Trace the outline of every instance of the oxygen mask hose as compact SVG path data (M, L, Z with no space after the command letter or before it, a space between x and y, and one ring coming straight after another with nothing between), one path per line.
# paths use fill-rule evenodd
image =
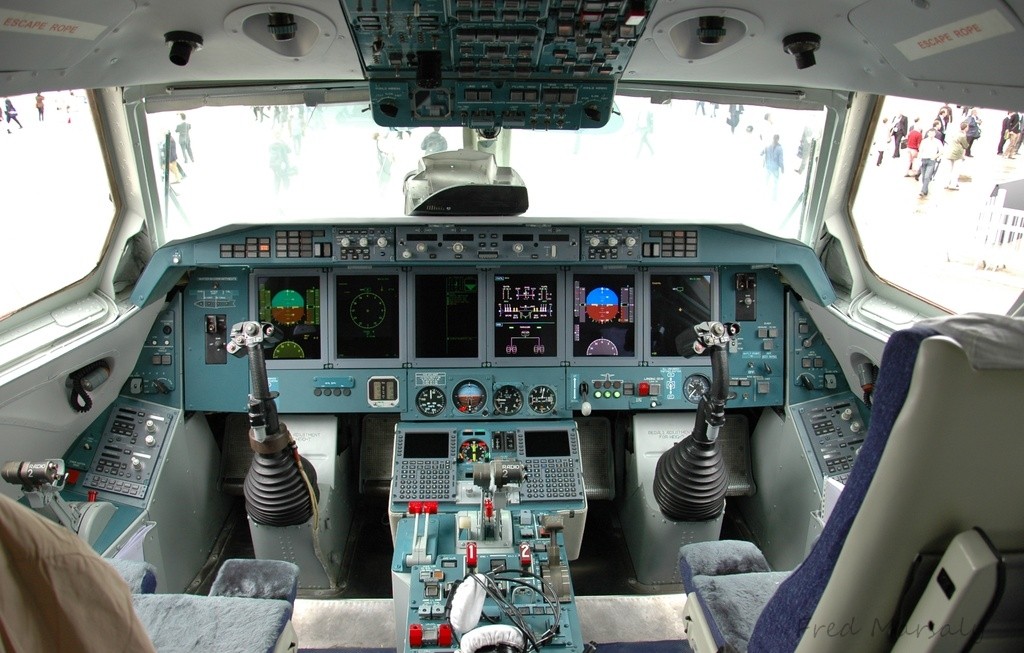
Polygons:
M704 521L714 518L724 510L728 475L717 439L719 431L725 420L725 407L728 396L728 343L739 330L738 325L707 322L696 325L697 338L693 344L697 354L710 353L712 372L711 386L698 405L694 431L661 455L656 467L653 486L653 494L663 514L674 521Z

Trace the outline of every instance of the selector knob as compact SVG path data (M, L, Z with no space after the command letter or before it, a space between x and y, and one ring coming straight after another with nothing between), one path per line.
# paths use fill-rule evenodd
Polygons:
M616 247L618 243L618 239L614 237L609 237L607 242L610 247Z
M402 251L401 256L404 259L408 259L412 257L412 253L407 249Z
M598 237L594 236L590 238L589 242L590 246L595 247L599 246L601 241Z
M145 444L150 447L151 447L155 446L156 442L156 438L152 435L147 435L144 440Z
M853 412L851 408L845 408L840 414L840 418L845 421L849 421L853 416Z
M351 246L351 239L348 237L343 237L340 241L340 245L345 248L347 248Z
M524 251L524 247L522 243L515 243L513 246L513 251L516 253L521 253Z
M142 469L142 461L138 458L133 456L131 459L131 464L134 469L138 470Z
M627 247L631 247L635 246L636 242L636 238L631 236L630 236L626 238L625 242L627 246Z
M156 433L156 426L154 420L148 419L145 423L145 428L148 433Z
M426 251L426 245L423 243L418 243L416 246L416 251L420 253L422 253Z
M464 244L460 242L457 242L452 245L452 248L453 252L457 253L461 253L463 252L465 248Z
M381 236L377 239L376 243L377 247L382 248L386 247L388 245L388 241L386 237Z
M856 433L860 432L863 428L861 423L859 421L855 421L851 423L850 427L852 432Z
M361 237L358 242L359 242L359 246L363 248L367 247L369 244L369 239L365 237Z

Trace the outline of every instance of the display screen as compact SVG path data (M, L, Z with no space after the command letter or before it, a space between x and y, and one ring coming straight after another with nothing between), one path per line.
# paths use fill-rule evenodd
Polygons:
M376 359L398 358L400 354L399 280L397 275L340 275L336 277L337 298L336 302L337 358Z
M449 434L446 430L438 432L423 432L405 433L403 452L403 456L408 459L439 458L449 458Z
M651 310L651 357L693 356L692 344L695 337L694 326L712 319L712 274L652 274L650 278L649 299Z
M524 442L525 454L526 458L537 457L569 456L571 452L569 434L566 430L546 430L544 431L524 431Z
M272 324L275 328L275 333L264 341L265 356L269 359L319 359L321 355L321 325L320 304L321 288L319 275L297 276L268 276L257 276L257 313L260 321Z
M635 276L631 274L573 274L573 356L578 357L634 357L636 348L636 293Z
M420 358L475 358L479 356L479 279L477 274L453 274L420 274L415 277L415 299L416 307L415 324L416 356Z
M494 279L494 357L522 358L553 357L558 356L557 277L556 273L544 274L495 274Z

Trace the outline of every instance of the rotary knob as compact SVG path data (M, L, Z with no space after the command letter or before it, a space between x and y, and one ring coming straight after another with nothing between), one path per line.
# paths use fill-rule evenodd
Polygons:
M151 447L155 446L156 442L156 438L152 435L147 435L144 440L145 444L150 447Z
M142 461L137 457L132 456L131 460L131 464L134 469L138 470L142 469Z
M147 432L152 433L156 433L156 425L153 419L148 419L145 423L145 428Z
M631 236L630 236L626 238L625 242L627 246L631 248L635 246L636 242L636 238Z
M344 237L340 239L340 244L343 248L347 248L351 246L351 239L348 237Z
M425 252L427 248L425 244L423 243L418 243L415 248L417 252L421 253Z
M376 243L377 247L382 248L386 247L388 245L388 241L386 237L381 236L377 239Z
M591 247L595 247L599 246L601 241L598 237L594 236L590 238L589 243Z
M452 246L452 248L453 252L457 253L461 253L464 251L465 247L463 243L459 242L455 242Z
M609 237L607 242L610 247L616 247L618 243L618 239L614 237Z
M364 237L361 237L358 242L359 243L359 247L364 248L368 246L369 242L368 238Z
M524 251L524 247L522 243L515 243L512 248L515 253L521 253Z

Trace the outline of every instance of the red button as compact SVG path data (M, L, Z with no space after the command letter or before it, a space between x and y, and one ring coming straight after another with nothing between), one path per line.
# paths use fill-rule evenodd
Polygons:
M649 382L639 382L637 385L637 394L640 396L649 396L650 390L650 386Z
M66 484L70 485L74 485L77 483L79 476L79 470L72 470L67 471Z
M423 640L423 627L419 624L411 624L409 627L409 643L410 647L418 648L422 646Z
M453 635L451 626L448 624L440 624L438 628L437 642L439 647L450 647L453 640Z

